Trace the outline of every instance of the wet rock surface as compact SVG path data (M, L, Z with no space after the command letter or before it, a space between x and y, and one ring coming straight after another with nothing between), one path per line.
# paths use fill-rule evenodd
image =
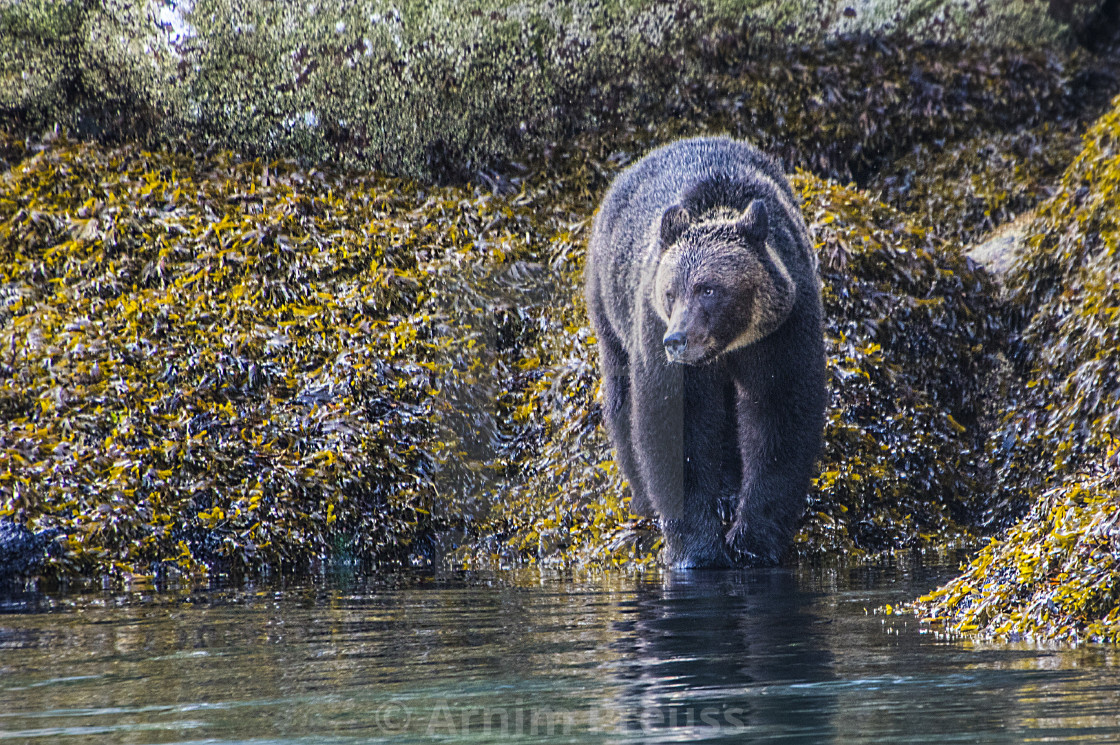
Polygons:
M23 526L7 520L0 519L0 586L35 575L43 568L49 544L56 535L56 531L43 531L33 533Z

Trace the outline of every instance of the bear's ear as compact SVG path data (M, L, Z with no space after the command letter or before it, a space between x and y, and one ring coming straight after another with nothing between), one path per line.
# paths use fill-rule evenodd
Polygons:
M736 224L736 230L743 239L751 243L760 243L766 240L769 230L767 210L764 201L760 199L755 199L750 204Z
M687 209L680 205L674 205L666 210L663 214L660 230L660 234L663 247L667 247L677 241L688 227L691 218Z

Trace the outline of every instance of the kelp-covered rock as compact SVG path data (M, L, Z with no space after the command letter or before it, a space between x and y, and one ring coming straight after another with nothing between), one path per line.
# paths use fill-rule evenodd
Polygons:
M821 261L831 399L821 466L806 521L793 550L800 557L860 556L897 548L940 545L968 539L968 526L989 475L982 459L985 376L1004 335L993 311L991 283L953 249L904 216L857 191L801 173L792 182L804 201L804 212ZM513 480L503 488L486 530L497 538L467 562L531 559L551 563L626 563L652 561L660 540L652 523L630 517L601 423L594 338L588 333L578 293L573 292L571 303L548 311L546 342L529 364L532 381L515 407L523 421ZM573 284L578 281L577 263L566 266Z
M514 413L514 429L500 457L510 478L497 486L491 498L492 510L478 528L485 538L476 544L463 546L454 556L456 562L469 566L499 566L527 561L558 565L639 566L655 562L662 541L655 522L631 515L628 497L603 426L598 394L600 384L595 336L589 327L581 287L583 262L590 219L584 221L577 241L555 254L550 261L564 290L533 310L530 326L540 331L535 343L518 365L519 376L506 391L508 408Z
M990 278L961 256L959 250L901 214L859 192L804 175L794 179L820 256L832 397L821 468L799 550L804 554L849 553L947 544L964 537L976 511L983 508L989 472L983 454L988 400L1004 337Z
M1022 256L1007 279L1011 304L1021 326L1016 361L1025 377L1003 427L998 450L1015 469L1015 481L1026 486L1051 481L1100 465L1120 434L1120 228L1120 213L1115 209L1120 171L1120 100L1114 100L1112 109L1092 126L1084 138L1082 150L1062 178L1058 193L1038 210L1036 220L1025 229L1030 236Z
M1057 189L1064 172L1079 150L1081 127L1071 120L1060 126L1048 124L1032 129L1023 129L1004 134L984 134L955 141L922 143L887 169L874 175L867 185L868 190L880 193L883 200L914 216L921 224L942 238L964 244L975 242L1000 225L1009 222L1046 199Z
M697 44L709 74L686 80L632 121L537 151L521 166L479 175L476 185L438 187L374 174L257 160L0 137L0 346L0 472L3 515L37 529L58 529L66 537L47 569L62 573L303 567L320 559L425 564L452 547L456 562L636 563L654 561L660 536L652 523L633 518L599 420L594 346L578 292L589 214L610 176L647 149L681 133L746 132L767 149L824 174L857 175L909 214L880 203L866 192L802 172L795 179L820 255L825 292L832 405L820 475L796 552L801 557L849 556L966 540L978 515L995 524L1026 504L1039 472L1023 457L1038 438L1028 430L1055 417L1041 391L991 376L1005 339L994 288L951 244L1044 199L1076 127L1102 96L1085 52L983 50L848 40L813 48L772 48L744 58L724 28ZM1000 474L989 466L983 439L1009 390L1023 440L995 438ZM1039 257L1039 283L1019 305L1037 308L1058 275ZM1054 343L1045 323L1022 337L1029 344ZM315 139L287 144L322 155ZM1062 187L1080 200L1091 191Z
M895 190L905 197L914 186L936 193L975 173L983 183L994 169L1007 173L1012 153L1061 152L1052 142L1086 125L1106 108L1115 62L1080 49L1071 51L914 44L888 39L845 39L812 46L766 46L744 53L736 36L714 33L702 45L700 74L680 76L656 109L641 111L643 120L667 115L671 120L657 129L662 140L703 131L726 132L748 139L783 160L788 168L800 167L844 181L851 179L875 191L882 190L899 206L911 206L895 199ZM1028 164L1025 176L1046 168L1039 164ZM964 163L959 162L962 151L970 155ZM982 149L973 156L965 147Z
M538 252L536 242L562 244L572 218L558 199L541 215L534 194L434 188L375 176L304 171L282 163L241 162L225 154L195 159L133 148L107 149L58 141L38 147L0 179L0 429L0 514L37 528L57 529L67 536L65 549L52 559L53 571L140 574L177 565L182 570L301 567L322 556L396 562L429 560L435 530L461 528L485 507L473 499L488 481L499 432L494 401L522 351L520 307L506 298L521 274L535 274L518 260Z
M1063 176L1058 194L1041 206L1033 222L1025 228L1029 237L1020 259L1006 280L1018 322L1015 361L1022 379L1009 393L1008 409L990 444L991 456L1001 465L999 477L1012 502L1008 511L1031 503L1030 513L1005 538L990 545L959 580L925 599L921 612L955 630L998 636L1118 639L1120 630L1117 560L1120 550L1115 529L1120 458L1120 327L1120 215L1116 208L1120 178L1120 104L1120 99L1085 135L1082 151Z
M924 622L947 633L975 635L985 639L1120 643L1120 487L1116 474L1106 478L1075 477L1044 493L1021 522L986 546L959 577L919 600L918 609Z

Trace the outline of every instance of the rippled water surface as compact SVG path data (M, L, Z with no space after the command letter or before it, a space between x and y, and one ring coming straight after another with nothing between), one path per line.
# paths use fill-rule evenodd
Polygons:
M1120 742L1120 658L1106 648L1070 650L974 645L921 634L913 618L872 614L874 607L911 598L948 575L941 569L780 570L571 578L528 572L366 580L338 578L264 587L165 595L13 596L0 603L0 740L41 743L120 743L629 742L689 741L802 743L921 742L937 743Z

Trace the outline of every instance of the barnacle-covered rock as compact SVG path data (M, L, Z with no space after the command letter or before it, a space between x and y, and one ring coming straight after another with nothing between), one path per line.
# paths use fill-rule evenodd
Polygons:
M990 44L1058 42L1082 32L1088 24L1095 20L1105 4L1102 0L1071 0L1059 3L1043 3L1030 0L1006 0L996 3L972 2L967 0L782 0L761 3L754 12L803 39L817 39L824 35L872 34L879 35L898 33L918 41L969 41Z
M256 158L297 157L320 165L330 162L412 176L458 177L523 158L584 131L610 138L622 125L662 122L667 104L681 121L749 137L764 149L822 174L862 179L919 143L975 136L979 127L1036 127L1093 101L1096 81L1113 74L1114 64L1063 42L1100 9L1101 0L976 3L959 0L798 0L745 4L726 0L587 3L563 1L439 0L422 6L385 0L251 3L228 0L197 0L192 3L139 3L122 0L27 0L0 5L0 116L30 134L58 125L103 139L126 135L149 144L192 142L201 150L216 145Z
M996 278L1002 278L1010 271L1015 261L1022 253L1028 236L1027 231L1034 217L1033 213L1027 213L1016 219L1001 225L996 229L965 249L964 254L978 263Z

